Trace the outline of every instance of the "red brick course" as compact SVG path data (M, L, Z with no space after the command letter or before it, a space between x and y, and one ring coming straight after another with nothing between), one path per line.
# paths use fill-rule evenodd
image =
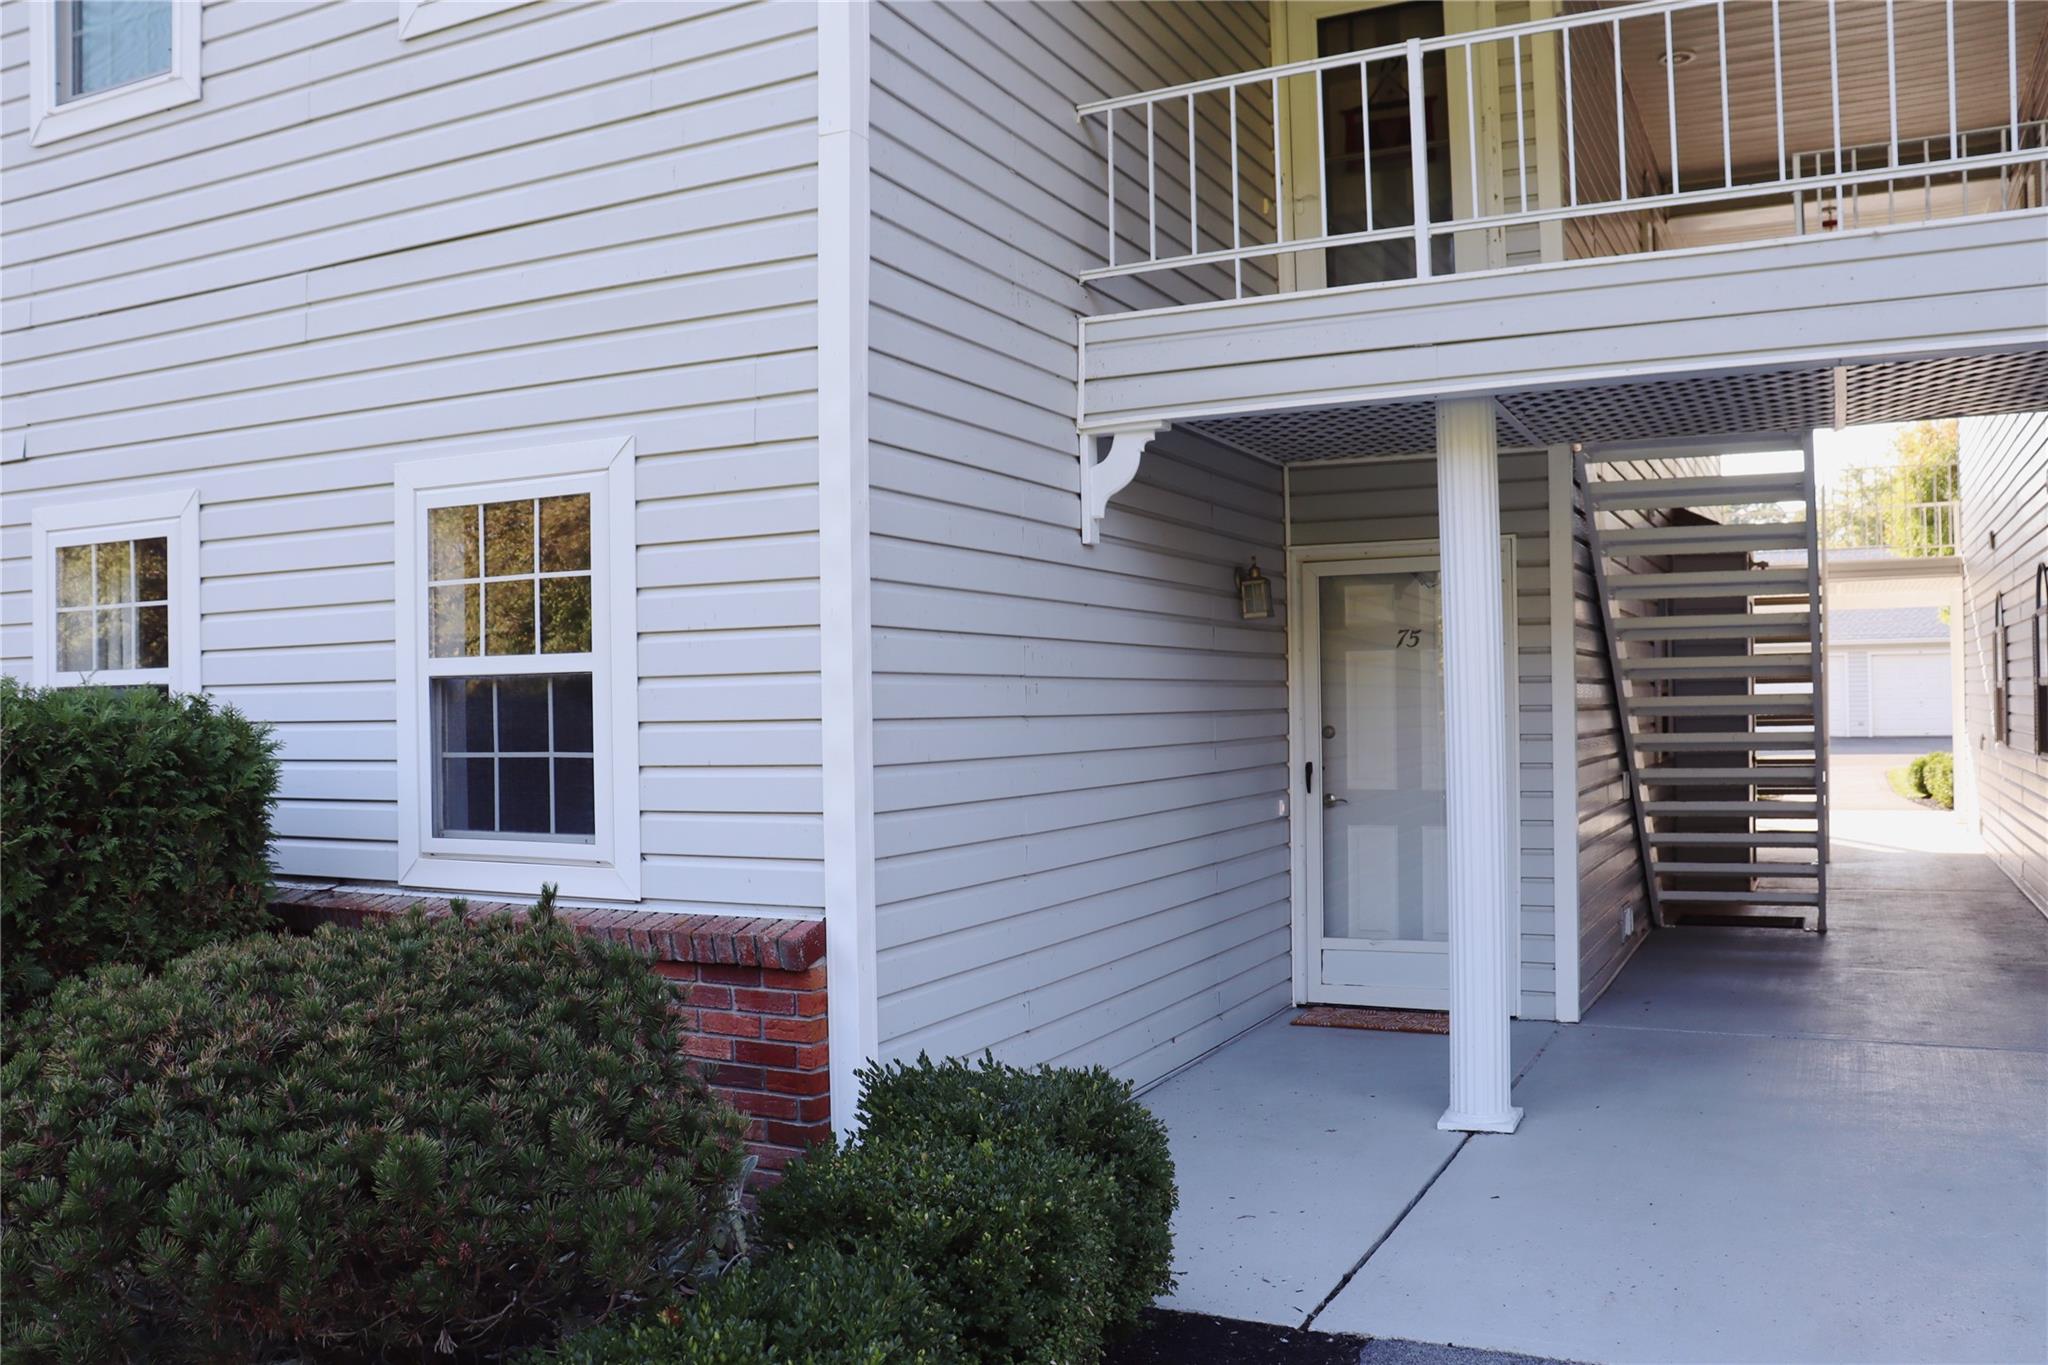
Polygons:
M748 1147L759 1159L757 1181L771 1183L794 1156L830 1134L823 922L626 910L562 910L557 915L579 931L626 945L650 959L655 971L673 985L678 1015L690 1030L682 1045L715 1089L748 1118ZM305 931L327 922L353 927L421 905L432 915L450 914L450 901L402 894L357 892L328 887L280 886L270 907L291 929ZM522 904L470 901L465 908L471 916L523 911Z

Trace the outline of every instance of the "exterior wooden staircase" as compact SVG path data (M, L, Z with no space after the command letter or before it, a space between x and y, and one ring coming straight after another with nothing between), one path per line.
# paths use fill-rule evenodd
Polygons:
M1803 467L1781 473L1667 475L1667 471L1718 465L1649 448L1589 448L1578 453L1578 482L1585 491L1589 545L1651 915L1659 928L1679 923L1795 925L1820 932L1826 928L1828 821L1824 639L1814 461L1811 440L1789 437L1776 447L1804 449ZM1697 510L1749 508L1758 520L1723 521Z

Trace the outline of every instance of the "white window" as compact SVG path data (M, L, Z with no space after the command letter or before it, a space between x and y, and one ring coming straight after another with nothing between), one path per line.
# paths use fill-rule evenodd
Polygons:
M95 503L37 509L32 518L32 648L36 681L49 687L86 684L163 686L178 691L196 690L199 683L197 625L197 494L183 490Z
M398 20L400 37L405 39L416 38L458 24L531 3L531 0L398 0Z
M471 455L400 466L396 474L401 884L531 896L547 880L574 896L639 899L639 863L633 523L633 444L629 439Z
M31 142L39 146L199 99L202 5L184 0L51 0L31 5Z

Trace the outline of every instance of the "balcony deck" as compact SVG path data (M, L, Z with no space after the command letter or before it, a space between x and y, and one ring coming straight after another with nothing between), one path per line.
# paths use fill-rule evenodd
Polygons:
M1079 425L1097 432L1181 422L1275 460L1426 450L1436 398L1503 393L1503 435L1519 441L1628 439L2016 409L2043 402L2048 313L2048 10L2016 0L1960 6L1803 5L1757 0L1634 0L1499 27L1401 39L1342 51L1081 104L1076 111L1102 159L1098 257L1076 272L1097 313L1082 320ZM1584 397L1616 383L1634 392Z
M2030 209L1957 220L1258 297L1085 318L1080 419L1084 431L1180 422L1274 460L1429 449L1416 430L1436 397L1476 393L1502 394L1508 438L1524 442L1637 439L2017 410L2048 405L2048 210ZM1280 414L1322 409L1308 445L1300 422ZM1918 375L1919 391L1902 411L1897 379ZM1633 402L1616 402L1615 385L1628 385Z

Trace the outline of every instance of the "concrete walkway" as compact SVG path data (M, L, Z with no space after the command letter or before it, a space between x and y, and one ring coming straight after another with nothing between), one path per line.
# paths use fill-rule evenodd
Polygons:
M2048 922L1980 855L1951 816L1914 808L1836 814L1829 934L1704 928L1657 933L1581 1026L1517 1025L1518 1099L1529 1113L1518 1135L1462 1139L1435 1133L1446 1062L1442 1038L1267 1025L1147 1096L1172 1130L1184 1197L1175 1237L1182 1286L1170 1306L1323 1329L1602 1362L2048 1362Z

